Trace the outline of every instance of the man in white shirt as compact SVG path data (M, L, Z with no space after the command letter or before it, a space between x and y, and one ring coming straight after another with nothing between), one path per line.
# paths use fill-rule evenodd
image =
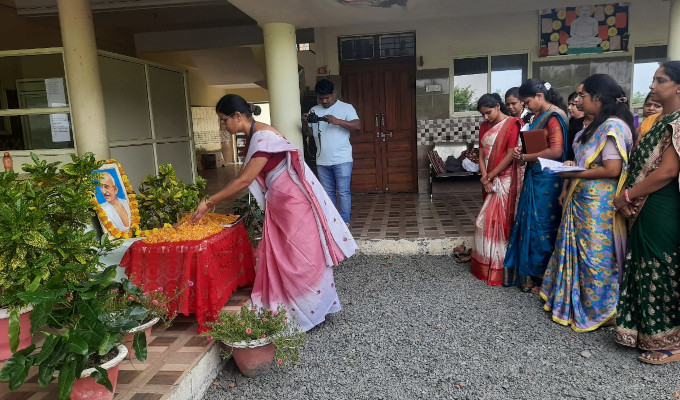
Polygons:
M319 180L333 203L338 210L345 223L349 226L350 219L351 199L350 186L353 162L350 140L350 132L360 132L361 124L356 111L352 105L337 100L333 82L327 79L321 79L315 86L318 104L309 111L324 119L314 123L309 123L307 119L309 114L303 114L303 125L305 133L313 135L317 149L317 156L316 161Z

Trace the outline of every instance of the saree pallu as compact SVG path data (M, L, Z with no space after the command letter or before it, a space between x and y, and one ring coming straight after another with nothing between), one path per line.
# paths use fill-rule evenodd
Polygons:
M625 266L620 291L615 341L620 344L647 350L680 350L680 193L677 182L672 182L643 198L635 198L633 204L637 211L630 228ZM657 120L651 130L640 139L631 160L628 188L641 181L659 166L662 153L671 145L680 154L680 112L676 112Z
M623 345L649 350L680 350L680 254L680 194L676 183L672 182L663 188L649 195L629 234L628 251L623 279L621 284L615 341Z
M332 267L356 251L357 247L349 231L320 184L311 171L302 161L298 149L273 132L262 131L254 133L246 160L246 164L255 152L264 151L272 153L285 151L288 155L278 166L264 177L260 175L249 188L265 211L263 235L257 249L257 272L251 296L254 305L258 307L276 308L277 304L284 304L296 319L302 331L306 331L325 320L325 316L341 309L334 281Z
M595 330L616 313L620 267L623 262L625 250L625 223L622 217L614 211L613 201L625 183L628 153L632 145L632 133L622 120L606 120L594 133L588 143L576 145L575 155L581 167L589 169L601 166L592 162L601 152L608 138L613 138L622 160L622 173L617 179L573 179L570 186L554 250L543 280L540 295L545 302L544 309L551 312L553 321L563 325L570 325L577 333Z
M519 199L515 219L504 262L504 275L503 286L519 285L525 292L540 283L552 253L562 211L558 201L559 196L562 190L562 179L558 176L541 170L539 163L535 162L526 164L522 190ZM544 129L550 116L556 116L562 128L563 142L562 162L567 155L567 136L566 115L560 110L549 110L535 119L528 129Z
M521 184L520 166L514 161L492 180L496 191L492 193L484 193L484 202L475 222L475 230L474 243L471 260L471 273L477 278L485 281L490 285L501 285L503 281L503 264L508 240L514 220L515 206ZM496 127L486 128L485 122L480 134L480 148L483 150L488 172L492 170L505 158L508 148L516 148L521 120L514 118L507 118Z

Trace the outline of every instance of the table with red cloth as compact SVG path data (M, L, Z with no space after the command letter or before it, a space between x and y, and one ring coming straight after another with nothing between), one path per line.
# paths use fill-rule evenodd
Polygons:
M130 280L147 291L161 289L170 295L183 288L189 281L194 282L176 300L169 302L171 312L176 311L185 315L195 313L199 328L199 333L208 329L206 322L216 320L219 312L225 305L233 292L240 286L248 286L253 284L255 276L254 266L255 260L252 247L249 241L244 224L240 222L202 240L177 242L155 243L135 242L124 255L120 264L125 270Z

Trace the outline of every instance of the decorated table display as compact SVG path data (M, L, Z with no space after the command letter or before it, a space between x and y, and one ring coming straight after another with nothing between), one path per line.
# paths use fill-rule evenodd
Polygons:
M206 322L215 320L233 292L240 286L253 285L255 274L255 257L243 223L240 221L231 227L226 227L213 224L203 226L184 224L176 228L171 226L150 231L144 241L135 242L124 255L121 264L132 281L139 286L148 288L161 287L168 291L173 292L186 281L193 281L193 285L180 296L169 303L169 310L187 315L194 312L199 325L199 332L204 331ZM167 241L171 239L185 239L177 241ZM214 233L206 237L206 233Z

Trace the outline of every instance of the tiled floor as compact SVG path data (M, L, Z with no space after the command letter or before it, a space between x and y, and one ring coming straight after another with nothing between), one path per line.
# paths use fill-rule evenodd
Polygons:
M209 342L204 338L196 334L197 324L194 317L179 315L170 327L166 328L161 324L154 326L148 348L148 357L146 362L142 363L136 360L125 360L120 364L118 380L114 400L160 400L166 398L171 391L206 353L215 345L215 341ZM16 391L10 393L7 382L0 382L0 400L57 400L56 381L41 389L37 383L37 368L33 368L29 373L28 381ZM231 311L240 309L241 305L249 303L251 288L240 288L230 299L224 309ZM4 365L0 361L0 368Z
M385 193L353 194L350 229L355 238L369 239L420 238L462 237L472 236L474 232L474 221L481 207L482 200L481 186L476 178L467 180L434 182L433 187L433 194L401 193ZM207 192L212 194L218 191L238 173L239 166L230 163L227 167L202 171L200 175L207 179ZM233 203L228 201L218 205L218 212L229 212Z

